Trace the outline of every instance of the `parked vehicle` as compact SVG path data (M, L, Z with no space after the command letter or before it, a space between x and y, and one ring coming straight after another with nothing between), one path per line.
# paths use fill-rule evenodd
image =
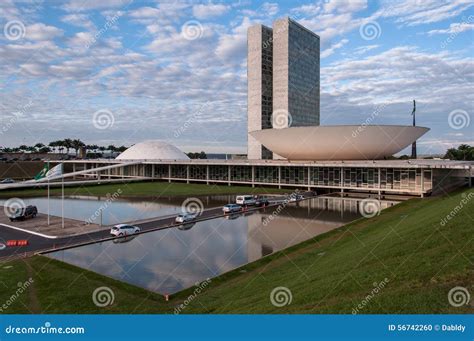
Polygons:
M10 178L7 178L3 179L0 183L2 184L6 184L12 183L16 182L12 179Z
M265 207L269 205L270 204L268 199L264 197L259 197L261 198L257 198L255 204L258 207Z
M293 194L289 196L288 201L291 202L296 202L301 200L305 198L301 195L297 194Z
M119 237L125 236L132 235L137 233L140 232L140 228L132 225L122 224L118 224L111 228L110 234L116 236L121 236Z
M9 217L10 221L21 221L30 218L35 218L38 212L37 207L32 205L29 205L23 208L19 208L10 216Z
M223 206L223 212L226 213L230 213L239 212L243 209L242 208L240 205L236 204L228 204Z
M255 197L251 195L240 195L236 197L236 204L241 205L247 206L248 205L255 205L256 201Z
M175 218L175 222L178 223L183 223L195 220L197 218L197 214L191 213L183 213L185 214L180 214Z

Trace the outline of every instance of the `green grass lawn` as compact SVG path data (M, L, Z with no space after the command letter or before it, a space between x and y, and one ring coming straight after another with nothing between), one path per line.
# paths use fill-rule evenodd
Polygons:
M173 313L174 308L188 299L189 303L181 312L186 313L350 313L359 305L359 313L474 313L473 301L461 307L453 307L448 300L448 292L455 286L465 287L474 298L474 189L453 193L448 196L411 200L388 209L372 219L361 219L350 224L240 268L215 279L196 296L192 288L171 297L168 303L159 295L61 262L38 256L27 260L19 260L0 265L0 302L4 302L13 294L18 282L25 282L31 275L35 281L27 291L3 313L26 313L30 312L59 313ZM95 307L91 298L93 290L105 285L113 290L115 297L113 305L103 308ZM273 289L280 286L288 288L292 295L291 303L282 307L271 305L270 296ZM441 224L442 219L453 211L458 212L445 224ZM467 202L462 209L455 209L463 199ZM385 281L383 288L377 284Z
M195 184L177 183L157 182L136 182L119 184L95 185L72 187L65 187L65 195L80 195L103 196L114 193L121 189L121 197L148 197L171 196L189 196L231 194L245 193L254 194L267 193L269 194L291 192L288 189L284 190L276 188L261 187L238 186ZM0 198L46 196L47 192L46 188L41 189L31 189L9 190L0 191ZM49 192L53 195L61 195L61 188L51 188Z

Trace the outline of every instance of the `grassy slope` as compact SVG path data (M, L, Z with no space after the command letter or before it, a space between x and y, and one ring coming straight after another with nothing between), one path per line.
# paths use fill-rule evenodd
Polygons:
M289 190L281 190L276 188L239 186L215 185L178 183L158 182L137 182L131 183L70 187L65 187L65 195L86 195L103 196L109 193L111 194L120 189L122 197L143 196L157 197L160 196L180 196L203 195L233 194L244 193L282 193L291 191ZM22 197L35 196L46 196L46 189L24 189L22 190L8 190L0 191L0 198ZM61 195L61 188L50 188L51 195Z
M440 226L440 220L452 210L469 191L464 191L444 197L411 200L386 210L379 216L369 220L363 219L248 265L217 278L184 309L184 313L349 313L374 289L373 283L388 278L389 282L359 313L461 313L474 312L474 305L455 308L448 304L447 294L453 286L465 286L473 296L474 292L474 250L473 246L474 230L474 198L445 226ZM178 294L166 303L161 296L66 264L41 257L35 257L27 261L35 272L35 287L41 311L49 313L101 312L127 313L172 312L174 308L192 293L192 289ZM16 282L26 280L24 261L10 262L13 268L0 271L0 278L10 289ZM96 308L91 301L92 290L100 286L109 286L115 293L115 304L106 308ZM280 308L274 307L269 300L270 291L279 285L291 289L293 299L290 305ZM28 312L22 304L14 303L7 312ZM0 302L5 301L8 296L7 290L0 290Z

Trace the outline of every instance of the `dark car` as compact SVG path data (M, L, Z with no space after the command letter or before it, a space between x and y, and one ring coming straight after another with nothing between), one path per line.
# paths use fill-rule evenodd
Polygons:
M12 179L10 178L7 178L3 179L0 183L3 184L8 184L16 182Z
M36 206L30 205L24 208L20 208L16 210L14 214L10 217L10 221L14 221L23 220L36 217L37 213L38 213L37 208Z
M255 205L258 207L265 207L269 205L270 204L267 198L261 197L263 198L257 198Z

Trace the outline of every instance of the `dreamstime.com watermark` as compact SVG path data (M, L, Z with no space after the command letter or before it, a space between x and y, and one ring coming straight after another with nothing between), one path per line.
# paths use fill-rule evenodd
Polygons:
M466 195L464 192L462 195L463 197L457 205L451 210L449 214L440 221L440 225L444 227L447 223L457 215L467 204L473 197L474 199L474 192L470 192Z
M465 16L462 17L462 21L458 25L453 27L453 32L439 45L442 49L446 48L451 42L453 42L458 35L463 32L463 28L464 26L468 26L474 22L474 15L470 15L470 16L466 18Z
M366 307L375 296L379 294L384 287L388 284L389 280L390 279L386 278L379 283L375 282L373 284L374 288L371 290L369 294L365 296L365 297L356 307L352 309L352 313L353 315L357 314Z
M361 134L366 128L366 126L370 125L374 120L387 105L387 104L384 103L376 107L375 109L367 119L352 132L352 137L355 138Z
M270 215L264 219L262 223L264 227L265 226L266 226L278 216L283 210L291 201L291 199L296 199L300 193L296 192L292 192L288 197L286 197L280 205L278 205L276 209L272 211L271 215Z
M95 45L102 35L115 25L121 16L127 12L118 11L115 15L108 19L102 27L102 28L95 33L92 39L87 42L85 46L88 50L91 46Z
M27 281L23 282L18 282L18 287L14 293L0 306L0 313L2 313L6 311L11 305L15 303L20 296L31 286L34 282L33 278L30 277Z
M177 315L181 313L192 301L196 299L196 298L204 289L208 287L211 282L211 279L207 278L205 281L196 283L196 287L191 295L190 295L185 299L183 303L174 308L174 314Z
M50 322L45 322L44 326L34 327L17 327L10 325L5 328L5 333L8 334L85 334L85 327L53 327Z
M17 121L26 116L25 115L25 114L30 107L31 109L31 107L33 103L30 99L28 103L20 107L18 111L12 113L12 116L8 119L6 121L0 128L0 135L2 135L6 133L9 129L17 123Z
M112 194L108 194L107 198L103 204L85 221L86 225L89 225L94 223L96 219L100 217L103 212L107 209L110 204L114 201L122 194L122 190L119 188L117 191Z
M179 138L183 133L189 129L189 127L201 117L204 110L208 105L209 107L210 102L208 101L201 106L197 112L193 113L193 114L190 118L186 120L184 124L174 131L174 134L173 134L175 138Z

